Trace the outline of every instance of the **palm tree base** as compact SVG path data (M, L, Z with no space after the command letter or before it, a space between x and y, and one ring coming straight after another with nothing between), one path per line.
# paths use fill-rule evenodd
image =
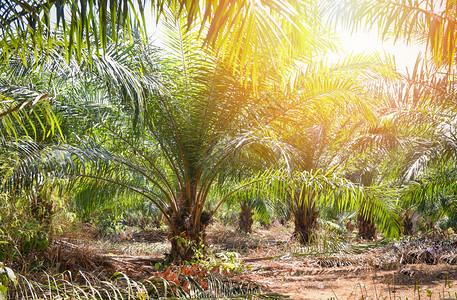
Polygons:
M357 218L358 224L358 237L362 239L369 240L374 240L376 236L376 228L372 219L370 218L366 218L363 214L359 214Z
M47 199L42 193L40 188L38 192L32 197L30 204L30 209L32 217L40 224L42 230L46 232L50 232L52 225L53 207L53 203L51 199Z
M313 208L309 208L305 209L300 207L295 214L294 223L295 227L294 229L293 238L297 239L302 245L310 244L313 240L315 230L317 227L318 211Z
M171 251L166 257L166 261L177 263L175 262L189 261L193 259L198 251L204 251L203 247L204 243L204 239L203 234L196 236L192 236L192 237L184 233L179 234L181 235L176 235L170 238L171 244L172 246Z
M244 203L242 203L241 207L241 211L239 215L238 222L238 229L246 233L252 233L253 218L252 217L254 213L253 213L251 208L248 204Z
M174 219L174 224L170 225L171 230L168 238L172 244L171 252L167 255L166 260L173 263L192 260L197 254L204 255L206 242L205 244L206 235L205 230L210 221L211 213L204 211L201 215L199 221L195 227L190 220L193 219L186 215Z
M413 234L413 221L411 216L406 214L403 218L403 235L412 236Z

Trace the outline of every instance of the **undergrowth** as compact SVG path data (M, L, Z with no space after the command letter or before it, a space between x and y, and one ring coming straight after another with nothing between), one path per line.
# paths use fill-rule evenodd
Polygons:
M57 275L46 275L42 282L30 280L20 274L17 278L17 284L8 290L10 299L139 299L139 300L172 298L187 299L205 299L241 297L245 299L282 299L280 295L270 294L262 294L261 288L245 283L232 282L219 276L200 272L199 268L187 267L173 269L169 267L166 271L144 280L135 280L120 272L115 273L111 279L104 281L90 275L80 272L75 275L68 271Z

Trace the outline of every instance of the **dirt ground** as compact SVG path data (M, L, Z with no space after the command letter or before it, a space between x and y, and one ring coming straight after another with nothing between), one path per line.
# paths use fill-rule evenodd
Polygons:
M245 265L250 266L242 274L234 276L232 280L245 282L261 286L264 292L276 293L286 296L290 299L457 299L457 258L451 260L451 265L437 261L431 264L421 263L412 263L398 258L398 251L405 248L383 248L381 252L363 251L353 255L311 255L300 253L296 256L292 250L293 244L290 239L291 229L277 225L267 229L259 227L250 235L241 234L236 229L215 224L208 231L208 241L212 249L239 252ZM141 271L150 272L154 271L153 262L161 259L161 255L168 249L165 233L149 232L148 235L131 235L127 233L116 242L102 242L94 237L82 240L80 236L64 240L82 246L94 253L109 255L110 259L121 262L120 266L124 266L126 271L139 271L137 264L141 264ZM420 253L410 249L409 252L419 257ZM448 246L452 250L455 244Z
M260 285L266 291L287 296L291 299L457 299L457 264L411 264L397 260L389 261L390 252L384 257L376 251L358 255L338 257L330 255L322 257L312 255L308 256L292 257L286 254L290 249L290 238L291 230L277 225L266 229L258 228L251 237L250 243L254 244L256 240L262 240L257 247L253 247L243 255L243 261L253 269L244 271L240 279ZM230 235L230 230L226 228L217 229L217 227L210 230L210 235L219 239L212 242L225 241L224 247L229 248L235 246L240 247L242 243L240 235L236 238ZM380 256L376 260L373 256Z
M284 259L280 260L249 263L254 269L244 273L242 277L261 285L264 289L271 292L289 296L290 299L457 299L457 285L456 267L448 265L405 265L393 270L381 270L371 267L350 266L329 268L305 265L302 261L295 259Z

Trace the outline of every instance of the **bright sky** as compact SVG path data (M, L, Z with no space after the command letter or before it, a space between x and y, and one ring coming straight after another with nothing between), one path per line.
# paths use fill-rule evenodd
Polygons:
M370 30L362 30L351 34L349 31L341 30L341 39L343 46L348 52L361 53L361 52L370 53L376 52L381 53L386 53L394 57L396 63L397 71L401 72L405 74L407 69L411 73L414 68L417 58L419 54L423 58L426 52L426 48L425 44L419 45L412 43L406 44L406 42L400 39L395 44L392 40L383 41L378 36L377 28ZM446 1L440 0L435 1L431 1L435 12L439 13L446 9ZM427 9L427 2L422 2L418 5L423 9Z
M348 53L362 53L369 54L377 52L381 54L385 53L394 57L396 65L398 71L406 74L407 68L411 74L415 65L417 57L421 52L422 57L425 52L425 45L420 46L413 44L407 45L403 40L399 40L395 43L392 41L383 41L379 38L376 30L370 31L362 31L351 34L349 31L342 31L340 34L343 47Z

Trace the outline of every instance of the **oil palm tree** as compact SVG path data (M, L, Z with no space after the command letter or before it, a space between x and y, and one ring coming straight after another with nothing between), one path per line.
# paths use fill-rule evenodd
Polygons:
M410 100L416 104L415 114L404 114L405 120L415 119L415 126L409 125L403 127L408 128L410 132L409 142L410 148L403 151L397 170L397 184L401 186L401 204L404 209L405 230L414 225L411 219L414 215L428 219L430 224L434 224L431 220L438 220L441 216L452 215L453 207L452 185L453 167L456 155L455 122L456 107L453 100L455 96L455 89L453 83L440 73L431 73L429 67L427 71L417 72L415 83L415 91ZM411 233L410 229L404 231Z
M310 59L299 64L282 78L283 90L277 88L271 91L268 104L259 108L259 122L267 125L278 139L282 140L295 150L290 168L297 172L305 172L311 182L315 182L316 186L304 184L284 196L294 217L295 227L295 235L303 242L309 242L316 226L319 213L319 206L328 201L324 206L330 203L337 205L334 199L341 198L341 203L351 203L351 206L368 212L368 203L372 204L375 209L368 214L382 216L379 223L394 236L397 228L391 204L384 206L374 198L374 188L365 188L366 193L354 192L352 183L335 175L339 173L344 178L342 172L354 158L356 149L348 150L360 131L360 124L365 123L375 125L378 121L378 114L375 109L376 101L370 91L370 85L384 76L390 80L394 78L388 63L381 63L379 58L375 64L373 58L353 55L336 63L314 62ZM344 190L349 194L339 193L337 198L330 187L333 179L335 188ZM344 205L339 205L339 209L344 209ZM364 197L371 201L362 201ZM334 173L328 173L331 169Z
M79 64L80 70L76 69L76 61L68 62L57 50L52 56L40 55L29 57L25 64L19 56L13 56L0 64L0 77L2 97L2 127L1 154L3 158L1 168L1 191L8 195L7 200L12 203L24 202L24 197L28 199L23 210L28 218L27 212L43 212L42 217L34 217L39 223L44 215L49 216L53 207L47 189L56 184L48 183L48 178L58 178L45 158L50 156L54 148L63 143L73 143L90 127L88 115L89 111L92 118L97 118L114 111L108 107L107 102L103 105L95 102L101 99L100 95L92 93L96 86L119 94L119 98L111 97L112 102L126 110L126 103L136 107L142 104L142 94L138 87L139 79L132 77L132 72L126 72L132 65L119 63L119 59L125 58L126 51L117 55L115 64L110 50L115 47L108 47L106 56L102 59L92 60L91 71L88 70L89 61ZM82 102L75 92L79 89L91 96ZM139 109L133 109L129 111L133 117L132 122L138 121ZM123 82L115 81L116 76L122 70ZM78 76L83 76L88 85L81 87L76 85L83 83ZM134 44L130 46L131 57L135 57L134 52L136 48ZM94 77L106 79L95 82L89 83ZM152 86L157 82L151 79L148 83ZM46 223L50 220L46 217Z
M230 56L202 48L198 38L200 31L198 27L189 26L187 21L172 15L167 16L170 42L165 62L147 56L152 52L138 52L132 57L129 50L121 51L107 46L104 55L88 52L79 59L86 64L70 73L74 77L67 87L66 97L75 102L92 103L96 100L105 105L102 110L86 110L87 106L67 105L92 121L91 127L83 130L91 137L80 141L78 146L56 146L36 160L48 177L64 176L68 179L79 179L80 184L92 184L93 179L112 184L120 189L137 193L153 202L164 215L169 225L172 245L171 260L189 259L193 253L193 246L204 242L204 230L213 215L227 198L243 188L243 186L228 186L230 182L219 182L220 186L227 183L227 189L213 207L205 207L217 181L233 171L242 150L262 157L267 161L276 162L280 160L291 169L298 170L297 179L301 186L295 185L291 193L301 204L326 199L335 199L337 195L344 194L350 199L352 184L329 173L324 176L314 169L306 170L304 161L297 160L291 165L292 152L307 153L303 148L312 144L314 135L319 129L322 114L341 112L357 114L362 111L366 119L375 118L365 100L368 95L364 93L364 81L373 69L373 63L354 60L357 71L346 64L331 67L323 63L315 63L310 53L325 52L326 39L317 39L301 59L305 67L290 74L285 71L270 73L271 69L279 70L278 65L269 56L257 71L265 80L261 87L269 87L268 93L259 93L258 83L251 81L251 77L233 66ZM284 137L279 134L284 131L292 136L294 125L310 139L302 147L288 136ZM282 76L288 79L280 82L280 90L272 81ZM259 66L260 57L243 58L242 54L240 60L255 61ZM344 193L326 193L332 187L339 187ZM119 64L114 57L124 58L127 64ZM319 145L316 152L326 159L332 155L323 155ZM248 33L239 39L247 42ZM77 65L76 61L68 69ZM123 118L133 122L123 122Z
M250 234L254 223L254 216L259 220L265 224L269 224L272 219L275 200L274 202L264 189L257 188L254 184L253 186L249 186L226 200L225 205L225 210L233 213L235 207L239 207L239 211L237 221L237 229L242 232ZM258 166L253 172L252 163L253 158L252 157L245 163L239 163L239 166L235 172L229 178L233 181L233 185L239 185L243 183L243 181L247 183L251 181L253 177L272 166L260 165L264 168L260 169ZM251 165L251 168L246 168L247 164ZM242 157L240 161L245 161Z
M39 250L44 246L48 246L52 206L47 190L43 188L42 180L37 181L30 178L18 178L14 176L16 168L26 167L24 162L29 157L41 152L48 144L62 141L62 133L59 116L55 114L52 103L54 98L42 84L46 79L39 76L24 65L21 61L11 58L8 65L3 60L0 64L0 194L2 198L0 206L0 222L2 259L8 260L17 258L18 250L22 256L32 248ZM28 223L27 229L22 228Z
M109 52L104 56L93 57L91 63L84 64L71 72L63 72L60 79L71 79L71 85L65 80L61 100L67 99L63 107L86 118L93 126L84 129L86 137L74 146L57 145L47 148L46 152L28 157L28 164L37 168L17 168L13 170L21 179L30 178L39 179L44 173L47 178L63 178L84 187L93 184L94 180L104 182L118 189L136 193L150 200L162 212L169 226L172 246L171 259L175 261L190 259L196 246L204 242L204 230L213 214L228 197L242 187L227 187L226 192L210 211L204 206L217 180L220 184L224 174L231 171L241 149L248 149L253 153L262 154L265 159L273 160L274 154L271 147L274 143L245 128L245 112L248 105L252 105L250 92L234 78L232 69L210 54L202 51L198 44L197 30L187 29L184 20L170 15L168 25L170 42L165 60L157 61L148 52L141 54L128 47L122 52ZM140 118L135 121L136 105L143 105ZM103 105L96 110L91 109L95 99ZM157 78L162 78L161 88L157 88ZM130 99L134 96L143 100ZM53 74L57 80L60 74Z
M358 172L360 182L362 173L371 169L372 178L378 184L384 184L388 190L395 189L402 212L404 232L411 234L412 219L413 215L417 215L417 206L410 201L411 197L405 195L404 191L411 189L416 191L419 185L415 181L439 166L438 162L443 160L454 161L455 153L455 141L454 137L455 127L455 114L456 108L453 100L455 93L455 89L447 76L443 76L447 71L443 72L435 63L418 60L411 74L403 75L396 81L377 89L378 98L384 100L378 105L378 110L380 122L375 126L367 127L364 134L354 141L354 147L364 149L365 153L364 161L354 175Z
M175 15L169 15L166 27L170 30L167 59L159 64L143 52L132 54L132 47L119 51L114 46L106 45L104 55L99 55L88 48L84 55L69 61L69 57L59 60L63 72L52 75L64 83L63 100L67 99L64 108L92 122L91 127L84 126L83 132L91 137L81 140L78 146L58 146L48 147L45 152L28 158L28 163L38 168L17 168L13 171L22 179L28 178L40 180L44 173L49 178L62 177L73 182L78 178L80 184L92 184L93 180L104 181L122 189L137 193L152 201L164 215L170 227L170 238L172 242L171 260L189 259L194 251L192 244L200 244L204 239L204 229L215 212L229 196L243 187L229 187L225 194L210 211L205 210L205 204L216 181L220 181L221 175L232 171L241 149L263 156L265 160L275 161L278 155L273 151L276 141L249 129L253 123L250 107L254 106L254 84L245 85L239 84L250 78L235 68L228 57L221 52L211 53L200 46L199 41L200 30ZM103 104L99 110L91 109L95 100ZM120 121L130 114L135 117L131 123ZM115 58L124 58L128 65L119 63ZM242 41L250 36L240 31ZM157 88L157 77L163 85L162 89Z
M384 180L389 181L391 186L400 186L404 192L403 183L410 192L407 196L400 192L400 204L403 208L405 232L411 233L412 215L417 207L411 202L413 191L425 191L415 180L432 171L443 157L452 162L455 155L453 133L455 129L455 110L454 95L455 32L456 1L400 1L341 1L328 3L323 7L336 21L340 21L353 29L363 26L377 27L382 38L392 38L397 42L402 39L405 43L416 43L426 45L428 52L425 59L418 59L413 70L392 86L382 89L381 98L389 99L382 109L385 121L384 131L388 130L391 137L393 136L400 141L400 146L389 155L392 168L384 169ZM378 136L387 137L386 133ZM391 154L396 155L395 160Z

